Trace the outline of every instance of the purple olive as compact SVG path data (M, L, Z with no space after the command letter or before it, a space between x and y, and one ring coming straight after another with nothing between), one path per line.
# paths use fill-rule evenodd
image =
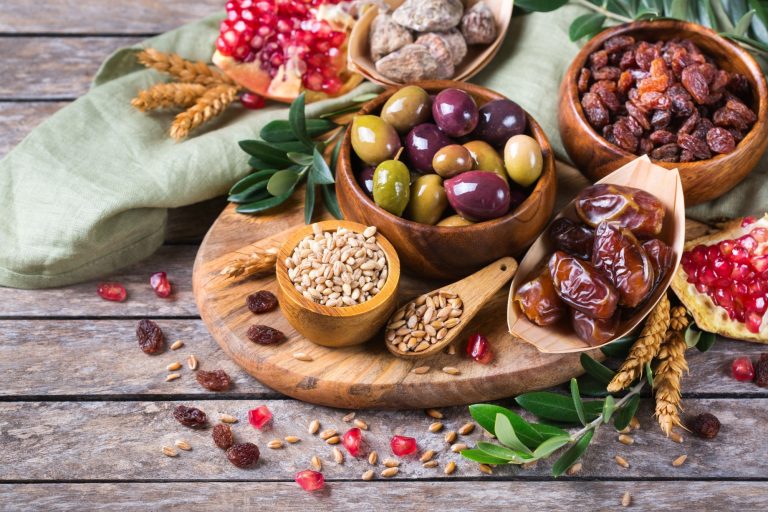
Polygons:
M478 221L489 220L503 216L509 211L510 203L510 189L507 183L495 173L480 171L465 172L445 181L445 187L449 204L463 217L469 220Z
M461 90L453 88L442 90L436 97L432 106L432 111L433 117L438 127L449 136L454 137L460 137L468 134L474 130L478 123L478 108L473 98L467 93Z
M502 148L510 137L524 133L526 126L526 115L522 108L516 103L507 99L498 99L485 104L479 111L479 121L472 135L474 139L483 140L498 148Z
M419 171L425 173L433 173L432 161L435 153L441 148L454 143L436 125L429 123L425 123L416 126L407 134L405 142L406 153L411 164Z
M373 190L373 177L375 170L375 166L366 166L356 174L356 179L359 185L368 196L372 198Z

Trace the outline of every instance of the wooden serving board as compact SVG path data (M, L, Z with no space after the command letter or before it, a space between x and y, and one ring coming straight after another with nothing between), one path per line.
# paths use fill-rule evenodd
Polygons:
M253 315L245 305L246 296L263 288L276 293L277 282L273 274L258 278L231 280L219 275L220 270L239 255L233 252L259 240L303 223L303 208L299 201L303 194L299 192L290 202L271 215L251 216L237 214L231 204L224 210L208 232L197 254L193 274L194 295L202 318L216 341L233 360L265 385L294 398L317 404L342 408L421 408L464 404L508 397L526 391L551 387L582 372L578 354L541 354L532 346L512 337L506 329L506 304L508 287L504 286L465 329L455 355L440 354L426 359L406 360L397 358L386 350L382 333L377 333L368 343L348 348L328 348L316 345L300 336L278 310L264 315ZM464 355L466 339L470 332L483 332L491 342L495 355L490 365L478 364ZM245 334L251 324L265 324L283 331L289 340L279 345L263 346L252 343ZM445 283L423 281L404 274L401 279L399 305L422 292L437 288ZM299 351L311 355L313 362L296 360L292 354ZM448 375L440 369L451 365L461 370L459 375ZM414 374L411 369L426 365L432 368L425 374Z

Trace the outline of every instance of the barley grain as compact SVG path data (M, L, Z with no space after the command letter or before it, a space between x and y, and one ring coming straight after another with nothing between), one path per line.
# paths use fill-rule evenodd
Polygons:
M182 376L178 373L173 373L166 376L165 381L168 382L173 381L180 378Z
M310 463L315 470L320 471L322 470L322 463L319 457L315 456L312 456Z
M433 423L429 425L428 430L432 433L436 433L442 430L444 425L440 422L433 422Z
M172 362L166 366L166 369L169 371L174 371L178 370L182 367L181 363L177 362Z
M489 465L485 464L480 464L479 463L478 468L481 472L489 475L493 474L493 470L492 469Z
M435 409L426 409L425 412L427 415L435 419L443 419L443 415L439 410Z
M356 413L354 412L350 412L342 418L342 422L343 421L347 423L351 422L355 417Z
M173 448L168 446L163 446L162 449L162 453L167 456L170 457L174 457L178 456L178 452Z
M399 467L388 467L388 468L382 471L381 474L382 477L389 478L393 477L397 475L399 471Z
M428 461L432 459L436 453L432 450L426 450L421 456L419 460L423 463Z
M399 467L400 463L400 462L394 459L388 458L383 461L383 465L390 468L397 467Z
M630 466L629 462L621 456L616 454L615 459L615 460L617 464L624 468L629 468Z
M445 434L444 439L446 443L452 443L456 440L457 436L456 432L454 431L450 431Z
M678 457L672 462L673 467L678 467L682 465L686 460L687 459L687 455L682 455Z
M476 425L472 422L468 422L461 426L458 430L458 434L463 435L467 435L471 433L474 429Z
M178 448L182 450L188 451L192 450L192 446L185 440L179 439L180 440L176 440L174 444Z
M450 461L446 466L444 469L444 474L449 475L453 474L455 472L456 468L456 464L454 461Z
M177 340L169 347L173 350L177 350L183 347L184 346L184 342L180 340Z
M230 424L238 422L237 418L231 415L227 414L221 414L219 418L221 422Z
M372 451L369 453L368 460L369 464L373 465L377 465L376 464L378 460L378 455L376 451Z
M372 470L367 470L362 474L361 479L365 481L369 481L373 479L374 477L374 471Z
M362 430L368 430L368 424L364 421L360 419L355 419L353 423L356 427L361 429Z
M426 468L434 468L438 466L438 461L433 459L422 464L423 467Z
M338 447L334 447L333 449L333 453L334 461L338 464L343 464L344 462L344 455Z
M300 442L301 440L299 437L290 435L284 438L285 441L289 443L294 444Z
M282 441L278 439L273 439L267 444L268 448L273 449L280 449L284 446Z
M317 419L313 419L310 423L308 427L308 433L312 434L313 435L317 433L320 427L320 423Z
M626 445L630 445L634 443L634 438L628 435L622 434L618 436L618 441L623 444Z
M621 505L624 507L628 507L631 505L632 499L631 495L629 492L625 492L622 497L621 501Z

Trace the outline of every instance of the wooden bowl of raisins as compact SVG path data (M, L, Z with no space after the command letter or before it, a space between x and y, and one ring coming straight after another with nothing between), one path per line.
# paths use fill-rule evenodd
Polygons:
M671 169L679 169L687 206L702 203L721 196L742 180L755 166L768 146L768 86L759 65L746 50L709 29L692 23L673 20L659 20L629 23L602 31L584 46L569 67L560 88L559 127L565 149L577 168L593 181L600 179L640 155L647 154L655 164Z

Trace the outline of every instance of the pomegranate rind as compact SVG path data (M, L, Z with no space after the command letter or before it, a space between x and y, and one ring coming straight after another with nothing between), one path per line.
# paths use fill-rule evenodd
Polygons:
M768 343L768 311L763 316L763 321L758 333L753 333L747 329L746 324L729 318L727 311L723 308L715 304L709 296L696 290L695 285L687 282L687 275L681 264L676 271L671 284L673 291L690 312L699 328L705 331L736 339L760 343ZM722 230L687 242L684 247L684 251L688 251L699 245L710 246L725 240L732 240L747 234L756 227L768 228L768 214L760 219L746 226L742 226L743 219L736 219L725 224Z

